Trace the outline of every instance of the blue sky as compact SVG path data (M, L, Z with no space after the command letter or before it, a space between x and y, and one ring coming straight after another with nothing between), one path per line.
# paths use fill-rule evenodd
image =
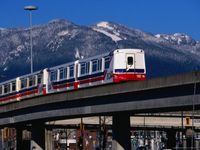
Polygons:
M110 21L118 23L125 25L129 27L140 29L144 31L151 32L155 34L159 33L172 34L178 32L186 33L191 36L196 40L200 41L200 0L1 0L0 5L0 27L4 28L9 27L9 28L16 27L29 27L28 16L28 12L24 11L23 7L27 5L35 5L39 7L39 9L33 13L33 24L44 24L53 19L61 18L72 21L76 24L83 25L90 25L102 21Z

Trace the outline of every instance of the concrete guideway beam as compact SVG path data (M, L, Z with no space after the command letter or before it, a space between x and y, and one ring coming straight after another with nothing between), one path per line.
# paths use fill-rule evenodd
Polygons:
M16 124L22 122L37 120L53 120L58 119L62 117L79 116L90 115L96 115L108 113L113 113L125 111L130 111L134 113L143 112L151 112L157 110L166 110L171 111L175 108L179 109L183 107L200 106L200 72L195 72L169 77L158 78L140 82L129 82L117 84L111 84L76 90L78 91L68 91L31 98L21 101L0 106L0 125L12 124ZM197 91L195 96L193 95L194 91L194 83L197 83ZM192 100L192 99L194 99L194 104Z
M13 103L9 103L5 105L0 106L0 113L4 113L10 111L36 106L41 105L48 104L56 102L60 102L71 101L81 99L88 99L93 97L106 96L118 94L123 94L133 92L145 91L147 90L156 89L179 86L189 84L198 83L200 82L200 70L199 72L195 72L184 74L167 77L164 77L152 79L144 81L131 82L127 82L116 84L111 84L99 86L88 88L81 89L74 91L66 91L45 96L40 96L27 99L19 102Z

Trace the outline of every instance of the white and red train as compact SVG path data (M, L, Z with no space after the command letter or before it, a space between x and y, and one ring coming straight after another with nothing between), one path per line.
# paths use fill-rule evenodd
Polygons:
M108 53L88 58L69 63L64 64L50 68L48 68L29 74L22 76L0 83L0 104L2 104L20 100L28 97L32 97L38 95L44 95L55 92L59 91L72 90L92 86L110 83L116 83L124 81L137 80L146 80L146 72L144 51L140 49L118 49Z

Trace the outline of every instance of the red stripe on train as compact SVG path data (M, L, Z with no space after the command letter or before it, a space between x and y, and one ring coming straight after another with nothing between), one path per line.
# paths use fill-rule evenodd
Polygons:
M80 84L84 84L88 83L95 82L99 81L104 80L105 76L99 76L101 77L91 78L87 79L78 81L77 82L64 84L58 85L53 85L53 89L68 88L66 87L74 86L74 89L78 89L78 85Z
M68 87L74 86L74 83L64 83L66 84L57 85L53 85L53 89L67 88Z
M135 81L146 80L146 74L130 74L126 73L128 74L113 74L113 82L118 83L124 81Z
M104 76L99 76L101 77L92 78L84 80L79 81L80 84L84 84L88 83L95 82L99 81L104 80Z
M24 96L28 96L33 94L37 94L38 93L38 89L34 89L36 90L28 91L27 91L23 93L18 93L15 95L9 96L4 98L0 98L0 102L7 101L13 99L15 99L20 98Z

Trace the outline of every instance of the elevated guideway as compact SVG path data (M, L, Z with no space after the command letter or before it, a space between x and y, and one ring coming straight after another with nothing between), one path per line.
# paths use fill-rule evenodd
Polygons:
M3 105L0 106L0 126L14 126L17 130L17 135L18 142L17 149L23 149L23 145L21 135L23 130L27 125L31 125L32 139L41 149L49 149L45 144L45 122L56 120L92 116L108 115L112 116L113 144L113 149L117 150L126 149L130 149L131 145L130 140L130 115L141 113L154 113L178 111L190 110L191 111L198 110L200 107L200 72L193 72L169 77L164 77L152 79L144 81L127 82L116 84L110 84L75 90L76 91L67 91L49 94L45 96L39 96ZM171 139L169 142L169 148L173 148L175 144L175 130L168 132ZM125 129L122 132L121 128Z
M38 120L42 120L47 121L60 119L65 118L70 118L84 116L91 116L103 114L112 114L118 112L129 112L134 114L139 113L165 112L169 112L177 110L192 110L192 106L195 106L195 109L198 109L200 105L200 72L193 72L191 73L183 74L169 77L165 77L159 78L143 81L131 82L127 82L116 84L111 84L81 89L74 91L70 91L51 94L44 96L40 96L0 106L0 125L10 125L18 123L31 121Z

